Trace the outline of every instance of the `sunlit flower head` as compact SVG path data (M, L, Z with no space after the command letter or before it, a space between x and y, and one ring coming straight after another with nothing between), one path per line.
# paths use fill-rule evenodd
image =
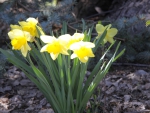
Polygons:
M66 42L66 47L69 48L73 43L78 42L84 39L84 34L80 33L74 33L73 36L69 35L70 34L61 35L59 38L61 41Z
M38 28L41 34L45 34L44 33L40 27L38 26L37 26L38 22L39 21L34 18L30 18L32 17L29 18L25 21L20 21L19 23L22 28L22 30L26 31L30 33L32 37L38 37L39 39L39 35L37 30L36 29L36 25L37 27Z
M30 41L31 36L30 35L28 32L20 30L21 29L13 29L15 30L11 30L8 34L8 35L11 40L12 49L17 50L21 50L22 53L25 58L26 56L28 51L31 50L31 49L28 44L27 42Z
M54 37L50 36L42 35L44 36L40 36L41 39L44 43L48 43L46 45L41 48L41 52L45 52L45 51L49 53L50 53L52 59L55 60L58 56L60 53L65 55L69 55L67 51L68 50L65 44L67 43L64 43L60 40Z
M77 57L78 57L81 62L86 63L87 62L89 57L94 57L94 55L91 48L94 48L95 46L95 44L90 42L86 42L80 41L81 42L77 42L73 44L70 46L70 50L73 50L74 53L71 55L71 59L73 59Z
M102 34L107 27L107 33L104 39L104 43L106 43L108 40L108 42L113 43L114 41L113 37L117 34L118 30L115 28L110 28L111 26L111 24L108 25L104 27L103 25L99 24L96 25L96 30L98 34L98 36L102 35Z

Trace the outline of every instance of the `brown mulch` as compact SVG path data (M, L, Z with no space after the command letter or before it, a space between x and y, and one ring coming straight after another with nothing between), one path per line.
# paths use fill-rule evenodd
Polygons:
M110 71L97 88L101 90L101 93L98 95L97 93L97 104L101 104L101 113L150 113L150 75L149 70L148 68L130 67L132 66L121 67L123 66L117 67L113 66ZM37 88L25 75L25 74L15 67L13 66L8 69L3 78L0 78L0 113L49 113L53 113L53 110L52 110L50 105L46 100L42 94Z

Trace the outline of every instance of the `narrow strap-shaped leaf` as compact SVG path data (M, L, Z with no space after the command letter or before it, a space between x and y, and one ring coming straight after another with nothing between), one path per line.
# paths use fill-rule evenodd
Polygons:
M117 46L115 51L114 54L105 67L104 70L102 69L99 70L98 74L96 74L95 78L93 80L90 85L88 89L84 95L84 97L80 105L81 106L85 106L88 100L94 91L95 87L96 88L100 81L101 81L108 71L114 60L117 52L119 48L120 44L120 42ZM123 51L119 52L122 53L122 52ZM81 109L81 108L82 107L78 108Z
M34 75L34 73L32 69L31 69L29 65L28 65L24 62L19 59L18 59L14 56L8 52L0 48L0 51L6 56L9 61L12 61L10 62L18 67L24 67L25 68L27 72L32 73L30 74Z
M103 62L105 56L113 45L114 45L115 41L114 43L112 43L103 55L99 60L98 62L92 71L87 80L85 84L85 86L83 90L85 91L90 84L94 76L95 75L96 75L99 70L101 65Z

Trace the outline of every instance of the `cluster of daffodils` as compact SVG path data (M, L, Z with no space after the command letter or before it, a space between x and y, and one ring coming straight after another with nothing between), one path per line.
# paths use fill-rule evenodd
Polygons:
M62 35L57 38L53 36L51 36L45 35L41 28L36 24L38 24L38 20L34 18L29 18L25 21L21 21L20 20L19 25L10 25L11 29L11 30L8 34L11 40L12 49L16 50L20 50L23 56L26 57L27 54L31 49L29 45L29 41L30 43L36 40L35 37L40 38L46 45L41 48L40 52L46 52L50 53L51 58L54 60L58 57L59 54L69 55L68 51L71 50L73 51L73 54L71 55L71 59L78 57L81 62L85 63L87 62L89 57L94 57L92 50L95 46L95 44L91 42L85 42L83 41L84 37L84 34L79 33L75 33L72 36L68 34ZM117 29L113 28L110 29L111 25L106 26L104 27L103 25L99 24L96 25L96 30L99 36L103 33L106 28L107 28L107 32L106 37L104 40L104 43L108 42L113 43L113 38L117 33ZM38 31L39 30L42 35L40 36L39 37Z
M71 56L71 59L78 57L81 62L85 63L87 62L89 57L94 57L94 55L91 49L92 48L96 47L95 46L93 43L89 42L85 42L81 41L84 39L84 34L76 33L75 32L73 36L72 36L68 34L62 35L57 38L53 36L44 36L44 35L40 37L43 42L46 43L47 43L43 48L42 46L41 52L47 51L46 52L50 53L51 56L54 61L58 56L60 53L65 55L69 55L68 51L69 49L73 51L74 52Z
M73 52L72 56L71 54L71 59L78 57L81 62L85 63L87 62L89 57L94 57L94 55L91 49L95 47L94 43L89 42L85 42L81 41L84 39L84 34L78 33L74 33L74 35L72 36L68 34L62 35L57 38L53 36L50 36L44 35L44 33L41 28L37 25L38 23L39 22L35 19L33 18L29 18L25 21L23 21L19 22L19 25L10 25L11 29L11 30L8 34L11 40L12 49L16 50L20 50L23 56L26 57L27 54L31 49L28 42L32 42L35 41L35 37L40 38L46 45L41 48L40 52L46 52L50 53L51 58L54 60L58 57L59 54L69 55L68 50L72 50ZM36 27L39 29L42 35L40 37L36 28Z
M31 50L30 45L29 47L28 42L33 42L35 37L39 37L38 33L36 29L36 25L38 27L41 33L41 34L45 34L44 33L40 27L38 26L37 25L38 21L34 18L29 18L25 21L23 21L19 22L19 25L10 25L11 29L11 30L8 34L8 35L11 40L12 49L17 50L21 50L21 51L24 57L25 56L26 58L27 52Z

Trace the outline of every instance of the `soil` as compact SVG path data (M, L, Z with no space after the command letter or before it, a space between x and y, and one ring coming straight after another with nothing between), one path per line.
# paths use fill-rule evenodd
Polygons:
M112 66L111 70L110 71L106 76L100 83L95 94L97 98L91 98L87 106L87 109L92 109L91 113L150 113L150 69L146 67L145 68L141 67L125 66L127 67L119 66ZM1 86L0 87L0 113L50 113L54 113L50 105L46 100L42 94L37 88L25 75L25 74L15 67L11 66L12 67L8 67L8 69L3 78L0 79ZM96 105L98 107L97 112L93 112L97 108L95 106L94 110L93 110L92 105ZM98 92L100 89L101 93ZM93 104L91 103L96 102Z
M150 70L149 65L147 67L133 66L113 66L109 72L104 79L100 83L97 90L93 96L96 95L97 97L96 99L92 97L89 102L86 108L91 110L91 113L145 113L150 113ZM2 78L0 78L0 113L54 113L50 104L46 100L43 95L39 90L25 75L25 74L15 67L14 66L6 67L6 72ZM118 0L114 0L111 5L109 3L109 8L103 11L107 11L114 9L116 10L105 15L101 15L97 16L98 18L102 16L108 16L113 19L124 17L129 17L135 14L147 14L147 19L149 19L149 10L148 10L150 2L147 0L135 0L131 1L129 0L125 0L121 2ZM34 0L27 0L29 4L24 7L23 2L19 5L20 1L16 6L14 3L12 11L21 12L36 12L37 8L30 4ZM2 37L8 38L6 34L10 30L9 25L0 19L0 27L1 25L0 32ZM85 5L89 7L84 7L83 12L78 13L78 17L87 17L91 14L82 13L86 10L87 13L89 8L93 6L95 2L91 5ZM93 102L95 102L96 107L92 108ZM102 6L102 11L104 6L106 7L105 2ZM0 45L3 41L7 40L1 40ZM79 6L80 7L84 5L84 3ZM97 106L97 112L95 111ZM99 90L101 91L99 95ZM88 4L88 2L85 3ZM81 0L84 1L86 0Z

